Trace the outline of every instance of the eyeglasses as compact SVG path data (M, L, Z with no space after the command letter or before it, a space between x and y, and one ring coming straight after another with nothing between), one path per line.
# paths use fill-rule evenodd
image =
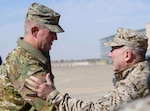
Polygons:
M118 49L123 47L124 45L120 46L112 46L111 52L114 50Z

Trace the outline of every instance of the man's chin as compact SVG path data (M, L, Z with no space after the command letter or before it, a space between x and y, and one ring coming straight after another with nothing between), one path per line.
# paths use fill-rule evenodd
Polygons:
M112 68L114 72L117 72L117 70L114 66L113 64L113 68Z
M51 47L47 48L47 51L50 51L51 49Z

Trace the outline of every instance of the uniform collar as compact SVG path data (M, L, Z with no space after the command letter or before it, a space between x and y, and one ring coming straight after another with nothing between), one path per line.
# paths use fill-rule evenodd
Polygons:
M118 72L114 74L116 78L117 82L118 81L125 79L129 74L130 73L136 68L138 67L140 71L141 70L149 67L146 66L148 66L148 62L146 61L142 61L144 62L140 62L136 64L129 68L122 71Z
M49 60L45 57L47 56L42 53L37 49L27 42L23 40L23 37L21 37L17 40L17 44L24 48L26 50L33 55L33 56L44 64L46 64L48 61Z

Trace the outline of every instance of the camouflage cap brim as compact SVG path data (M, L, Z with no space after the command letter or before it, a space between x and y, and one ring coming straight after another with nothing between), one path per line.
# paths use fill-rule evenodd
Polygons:
M50 24L52 25L48 24L50 25L45 25L51 32L60 33L65 31L62 29L60 25L54 25Z
M107 46L112 46L110 47L115 46L120 46L125 45L125 41L121 40L121 42L117 40L113 39L115 40L111 40L105 43L103 44Z

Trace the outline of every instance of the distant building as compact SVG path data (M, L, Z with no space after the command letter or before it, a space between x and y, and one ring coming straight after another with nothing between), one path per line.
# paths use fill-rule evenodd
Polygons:
M99 59L103 60L107 60L110 64L111 62L111 60L108 56L109 51L110 53L111 47L108 47L104 45L104 43L112 39L112 37L113 39L115 35L110 35L112 36L103 37L105 38L100 39L100 53L101 51L100 55L101 53L101 58ZM142 29L138 30L137 31L142 33L146 35L149 39L148 44L149 44L148 49L146 56L150 56L150 23L147 23L146 25L146 29Z

